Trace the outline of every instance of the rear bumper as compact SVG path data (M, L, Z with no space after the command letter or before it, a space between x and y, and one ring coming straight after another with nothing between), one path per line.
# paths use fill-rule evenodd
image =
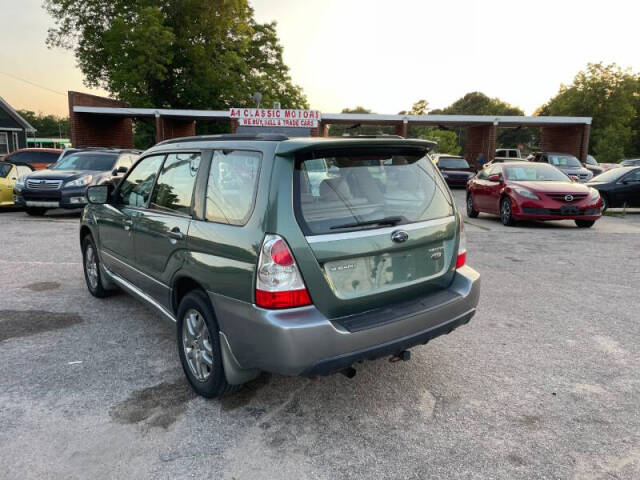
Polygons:
M209 293L221 328L228 340L233 355L242 368L253 368L286 375L315 375L332 373L348 366L359 360L376 358L387 355L392 355L446 333L469 321L475 312L479 297L480 281L479 274L468 266L458 270L449 289L403 304L392 320L369 328L347 328L348 321L331 321L313 306L286 310L265 310L248 303ZM370 316L376 316L380 312L372 311ZM394 307L387 307L392 313Z

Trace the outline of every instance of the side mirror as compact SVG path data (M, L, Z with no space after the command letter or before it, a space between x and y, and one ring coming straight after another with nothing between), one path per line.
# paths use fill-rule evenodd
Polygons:
M109 203L110 191L110 185L94 185L87 188L86 196L89 203L94 204L105 204Z
M502 181L499 175L497 174L493 174L488 177L488 180L492 182L500 182Z
M121 166L116 169L113 169L112 174L113 176L117 176L119 172L120 173L127 173L128 169L128 168L124 166Z
M577 176L573 175L569 175L569 179L570 178L572 182L578 182L579 180Z

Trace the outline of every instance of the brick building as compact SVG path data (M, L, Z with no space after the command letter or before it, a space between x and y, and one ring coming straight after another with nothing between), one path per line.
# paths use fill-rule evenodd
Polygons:
M495 157L497 128L540 127L542 150L562 152L572 154L585 162L588 151L591 117L537 117L515 116L449 115L392 115L345 113L334 114L322 113L316 127L281 131L291 136L329 136L329 125L379 125L392 126L396 134L406 138L409 125L431 126L441 128L466 128L467 139L464 157L474 165L480 154L486 162ZM251 127L238 127L238 121L231 118L229 111L134 108L116 100L69 91L69 109L71 141L74 146L108 146L129 148L133 146L132 118L155 118L156 141L196 134L196 122L223 122L230 126L231 131L248 132Z

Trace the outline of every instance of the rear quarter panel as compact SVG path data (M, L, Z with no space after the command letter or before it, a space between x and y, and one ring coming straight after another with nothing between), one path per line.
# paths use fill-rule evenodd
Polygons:
M260 147L236 145L225 142L224 149L260 151L262 156L258 186L253 212L245 225L238 226L197 219L192 221L189 232L189 248L185 255L183 267L176 275L174 282L180 277L188 277L194 279L209 292L250 303L254 301L255 272L259 253L266 230L270 183L273 169L273 153L277 144L276 142L263 143ZM208 161L206 177L210 166Z

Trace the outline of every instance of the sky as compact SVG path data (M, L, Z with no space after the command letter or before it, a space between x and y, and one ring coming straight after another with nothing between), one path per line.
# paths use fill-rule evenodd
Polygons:
M640 71L640 53L637 35L640 3L627 0L592 1L556 0L539 0L535 2L491 0L444 0L437 2L426 0L250 0L259 22L277 21L277 31L284 49L284 61L290 68L293 81L302 87L312 108L325 112L339 112L344 108L360 105L379 113L390 114L409 109L416 100L427 99L430 108L444 108L468 92L479 91L520 107L529 115L556 93L562 83L568 84L590 62L616 63ZM72 52L45 47L46 32L53 22L41 5L41 0L0 0L0 88L0 95L16 108L63 115L68 113L66 91L73 90L102 94L107 92L86 88Z

